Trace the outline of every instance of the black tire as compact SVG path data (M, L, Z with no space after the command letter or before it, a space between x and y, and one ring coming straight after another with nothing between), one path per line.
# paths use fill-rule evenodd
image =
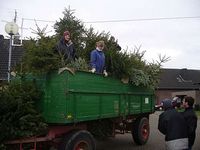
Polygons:
M134 141L135 141L135 143L139 145L143 145L147 143L149 137L150 131L149 122L148 118L144 117L142 118L140 118L136 119L136 120L133 124L132 136Z
M95 150L96 148L95 140L94 139L92 135L87 131L83 130L78 130L80 131L74 131L68 134L63 140L63 142L62 142L60 147L59 150L75 150L79 149L88 150Z

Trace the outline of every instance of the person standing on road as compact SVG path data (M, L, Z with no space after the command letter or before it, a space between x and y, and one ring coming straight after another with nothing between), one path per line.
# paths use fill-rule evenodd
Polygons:
M105 55L103 51L105 46L104 41L100 41L96 42L96 49L95 49L91 52L90 59L90 64L92 69L91 72L94 73L104 74L104 76L107 76L108 75L106 71L105 64Z
M188 148L188 147L187 128L185 119L184 119L183 115L182 115L173 108L172 102L170 99L166 99L162 101L162 105L164 110L164 112L159 115L158 129L161 133L165 135L166 146L166 150L187 150Z
M187 96L183 99L183 106L185 109L186 110L182 113L186 121L187 125L188 137L189 142L188 145L189 143L188 147L189 145L189 150L192 150L192 147L194 143L196 135L197 121L197 117L193 109L194 100L193 97Z

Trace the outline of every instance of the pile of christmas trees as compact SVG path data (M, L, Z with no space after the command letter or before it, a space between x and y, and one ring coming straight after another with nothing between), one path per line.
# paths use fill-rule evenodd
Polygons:
M164 57L160 57L160 60L149 64L144 58L145 51L141 51L139 47L135 47L135 51L130 52L127 47L126 51L120 47L116 39L108 33L102 32L101 33L95 32L93 28L86 29L83 23L78 19L74 15L71 11L66 9L64 13L64 17L55 23L55 27L56 35L48 37L38 32L39 37L36 39L31 38L24 43L25 52L22 61L15 69L18 74L22 76L27 73L42 73L61 68L62 67L70 67L74 69L86 71L90 69L89 66L90 53L95 47L95 43L100 40L104 41L106 46L105 49L106 63L107 71L109 75L119 79L123 79L132 84L139 86L143 86L153 88L157 85L161 64L165 62L168 58ZM0 134L0 142L4 140L10 139L18 137L23 137L35 135L39 133L45 133L47 126L39 113L35 108L35 102L41 98L42 93L33 82L28 82L22 79L18 82L2 86L0 90ZM65 30L69 30L71 33L71 37L79 58L74 62L68 63L63 60L62 56L57 55L54 50L57 43Z

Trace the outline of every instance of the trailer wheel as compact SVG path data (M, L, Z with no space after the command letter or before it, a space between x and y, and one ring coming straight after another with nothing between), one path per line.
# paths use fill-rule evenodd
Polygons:
M134 141L135 141L135 143L139 145L143 145L146 144L146 143L148 140L150 132L149 121L146 117L142 117L144 118L137 119L133 124L132 136Z
M95 150L96 148L95 142L93 137L89 132L84 130L79 130L81 131L74 131L67 135L64 139L59 150Z

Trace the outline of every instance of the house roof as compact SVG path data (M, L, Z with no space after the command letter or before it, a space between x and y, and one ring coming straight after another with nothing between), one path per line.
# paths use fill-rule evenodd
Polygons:
M169 89L186 90L195 90L200 88L200 70L181 69L161 69L160 81L158 85L157 89Z
M3 35L0 35L0 80L7 80L8 72L8 65L9 49L9 39L4 39ZM12 46L12 50L11 63L11 69L21 60L24 50L22 47L23 46Z

